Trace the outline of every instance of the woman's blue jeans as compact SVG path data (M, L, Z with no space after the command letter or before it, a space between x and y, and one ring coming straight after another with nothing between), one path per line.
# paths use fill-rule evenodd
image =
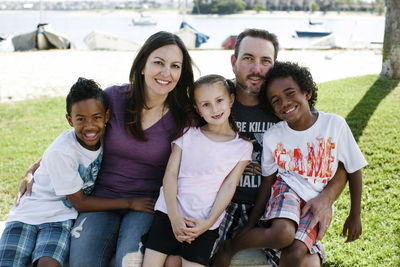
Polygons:
M81 266L86 267L104 267L109 266L111 258L115 255L115 267L132 266L141 266L144 252L144 248L140 238L148 232L153 219L153 215L145 212L129 211L111 211L109 212L87 212L79 214L71 231L71 243L69 263L71 267L77 267Z

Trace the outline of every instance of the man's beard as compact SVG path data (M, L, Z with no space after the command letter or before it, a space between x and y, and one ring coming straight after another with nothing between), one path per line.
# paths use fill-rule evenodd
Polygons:
M260 86L246 86L246 85L242 83L237 80L236 79L236 84L246 93L249 95L258 96L259 93L261 88L261 84ZM250 74L245 77L249 80L252 77L257 77L263 80L265 79L265 77L261 75L257 74Z

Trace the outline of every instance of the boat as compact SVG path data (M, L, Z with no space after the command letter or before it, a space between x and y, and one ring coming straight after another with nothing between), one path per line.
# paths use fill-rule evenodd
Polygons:
M91 32L84 38L84 42L90 50L113 50L132 51L136 51L140 49L140 45L132 41L127 40L116 36L105 33L99 32Z
M181 5L180 7L182 15L182 21L180 27L180 29L176 32L174 34L181 38L185 45L187 49L190 49L199 48L202 44L207 42L210 37L205 34L201 33L192 26L186 22L185 15L186 17L186 1L181 1Z
M306 28L296 30L297 37L321 37L329 35L333 32L323 27L314 26Z
M235 46L237 39L237 35L231 35L227 37L222 43L221 47L225 49L234 49L235 47Z
M10 37L6 37L6 36L0 33L0 51L14 51L14 47L12 43L12 41Z
M49 24L45 23L39 23L35 31L15 36L12 39L12 41L15 51L22 51L31 50L38 49L36 50L59 49L70 49L74 47L68 38L54 31Z
M151 16L147 14L141 12L140 15L141 16L137 19L132 19L132 24L136 26L152 26L157 25L157 21Z
M194 28L185 21L182 21L179 31L175 32L175 34L181 38L187 48L190 49L198 48L209 39L209 36L205 35L206 34L201 33Z
M324 23L321 21L312 21L310 18L309 21L309 25L321 25Z

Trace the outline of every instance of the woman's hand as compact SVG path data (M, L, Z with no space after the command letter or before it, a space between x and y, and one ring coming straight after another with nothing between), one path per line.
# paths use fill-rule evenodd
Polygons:
M130 202L129 208L132 210L150 213L154 213L154 209L155 201L153 198L145 197L138 197L136 198L132 198Z
M33 172L32 172L28 169L21 183L19 190L15 199L15 206L18 206L20 202L21 197L25 194L28 196L30 196L32 191L32 187L34 182L33 176Z
M37 161L32 164L27 170L20 186L20 188L15 200L15 206L18 206L20 202L21 197L26 193L27 196L31 196L32 188L34 181L33 175L38 168L39 168L42 157L40 157Z

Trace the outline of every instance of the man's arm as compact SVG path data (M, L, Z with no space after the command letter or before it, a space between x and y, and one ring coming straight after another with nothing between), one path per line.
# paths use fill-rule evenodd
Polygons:
M331 222L332 218L332 206L343 190L346 184L347 180L347 174L344 168L342 163L339 163L338 168L334 176L327 185L321 193L316 197L307 202L305 206L303 207L301 216L303 216L309 211L313 212L313 217L306 231L311 231L319 222L319 229L317 237L317 241L321 240L324 236Z

